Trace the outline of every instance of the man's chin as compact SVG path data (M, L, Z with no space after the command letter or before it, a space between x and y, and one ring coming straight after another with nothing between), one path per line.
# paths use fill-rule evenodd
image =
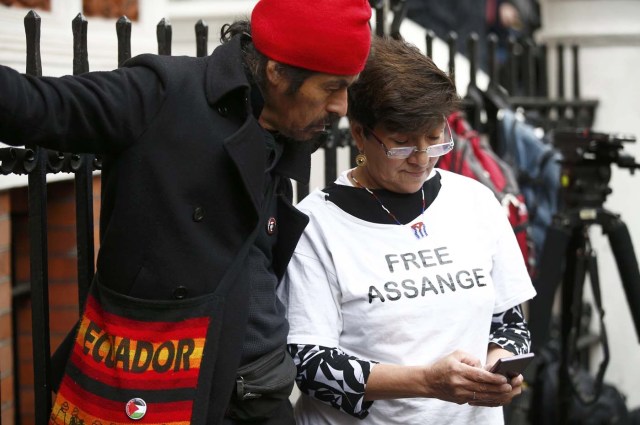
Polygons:
M301 131L294 134L290 135L285 135L286 141L289 144L295 145L295 149L303 149L312 153L327 143L330 133L327 131Z
M306 145L312 146L314 151L320 147L325 144L330 134L330 131L320 130L307 130L303 131L298 131L289 138L299 143Z

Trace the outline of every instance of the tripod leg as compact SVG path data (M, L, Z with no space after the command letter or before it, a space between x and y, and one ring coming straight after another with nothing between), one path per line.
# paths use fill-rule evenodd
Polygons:
M600 332L600 341L602 350L603 358L598 369L594 385L594 393L591 395L579 394L578 396L583 403L590 403L599 398L601 393L604 379L604 375L609 362L610 356L609 352L608 341L604 319L605 312L602 304L602 300L597 262L595 255L590 249L589 264L589 273L593 295L599 318Z
M529 325L532 341L532 352L542 348L548 342L553 304L556 290L562 279L564 261L566 254L566 248L572 235L565 225L561 223L562 220L554 218L554 223L548 229L538 268L538 273L534 280L534 285L538 295L529 302Z
M583 228L576 228L571 236L567 251L565 271L562 286L562 300L561 333L560 339L561 345L558 376L559 424L567 424L573 397L569 372L571 359L574 355L574 348L579 332L582 307L583 288L590 257L590 253L586 249L585 237Z
M640 274L637 260L632 242L627 226L619 219L616 217L603 226L604 231L608 234L609 240L625 292L628 304L633 318L637 336L640 342Z

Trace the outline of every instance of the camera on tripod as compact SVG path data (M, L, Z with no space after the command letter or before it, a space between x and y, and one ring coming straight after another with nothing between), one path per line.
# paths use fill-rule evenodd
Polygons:
M601 207L608 196L612 191L608 184L611 177L611 164L615 164L621 168L628 168L633 175L636 168L640 168L640 164L636 163L634 157L623 152L623 143L628 142L636 142L636 137L629 135L594 132L589 129L579 130L557 130L553 135L553 144L562 155L561 190L562 200L567 207Z
M531 303L529 320L532 337L532 347L540 351L550 340L550 323L556 290L561 283L561 315L559 340L559 360L557 366L557 386L551 396L557 398L558 404L553 416L553 423L567 424L572 415L585 410L572 410L576 398L583 407L597 402L604 386L604 376L609 360L609 354L596 255L591 243L589 228L593 225L599 225L607 238L617 266L638 338L640 342L640 270L628 228L619 215L604 208L603 203L612 190L609 186L612 164L628 169L633 173L640 166L633 157L623 152L624 142L635 142L635 137L617 134L608 134L579 129L556 131L552 136L553 145L561 155L560 205L547 232L535 282L538 295ZM573 373L577 364L583 305L583 291L587 277L591 285L593 298L600 318L599 344L602 350L602 360L590 387L594 391L584 391Z

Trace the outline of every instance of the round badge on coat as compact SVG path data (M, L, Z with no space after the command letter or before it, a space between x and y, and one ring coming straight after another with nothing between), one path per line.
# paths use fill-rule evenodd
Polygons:
M146 402L142 399L138 398L133 398L127 402L125 407L125 411L127 415L130 419L136 420L140 420L145 416L147 408Z
M274 217L270 217L267 222L266 230L268 235L272 235L275 233L276 229L276 220Z

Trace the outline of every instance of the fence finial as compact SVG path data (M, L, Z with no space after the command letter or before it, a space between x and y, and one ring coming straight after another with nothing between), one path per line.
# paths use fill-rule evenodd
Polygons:
M394 0L391 5L391 9L394 13L393 20L391 24L389 33L391 37L398 40L402 38L400 32L400 27L403 21L406 17L408 10L408 5L407 0Z
M517 58L519 55L519 51L521 47L518 43L515 36L511 35L508 38L508 63L507 61L508 71L507 90L511 95L515 95L516 93L518 75L517 68Z
M498 77L497 54L498 40L498 36L494 33L490 33L487 37L487 48L488 62L489 82L489 86L499 85Z
M435 32L431 30L427 29L425 37L426 45L426 56L432 59L433 59L433 41L435 38Z
M196 44L196 53L197 57L202 57L207 56L208 52L208 26L205 21L201 19L195 24Z
M458 36L455 31L449 31L446 41L449 49L449 64L448 62L449 75L455 85L455 58L457 50L457 44Z
M157 26L157 30L158 54L162 55L171 56L172 30L170 21L166 18L162 18Z
M469 79L469 87L477 87L476 79L476 75L478 70L477 60L478 48L479 37L477 33L473 32L468 36L467 43L467 55L469 59L469 68L470 72Z
M565 98L565 87L564 80L565 76L564 61L564 45L561 43L557 45L557 61L558 59L557 68L557 96L560 100Z
M525 92L525 96L535 96L537 91L536 84L535 59L535 54L536 54L534 42L531 38L528 38L523 41L524 49L524 56L525 60L524 63L523 76Z
M121 67L124 62L131 57L131 21L125 16L123 16L117 20L116 25L116 30L118 41L118 67Z
M41 22L40 16L34 11L30 10L24 18L24 22L26 38L26 73L35 76L41 76L42 72L40 46Z
M375 30L375 34L381 37L385 35L384 24L386 20L385 17L385 13L384 0L370 0L370 5L375 11L375 23L376 21Z
M73 46L73 74L78 75L89 71L87 35L88 22L81 12L72 20Z

